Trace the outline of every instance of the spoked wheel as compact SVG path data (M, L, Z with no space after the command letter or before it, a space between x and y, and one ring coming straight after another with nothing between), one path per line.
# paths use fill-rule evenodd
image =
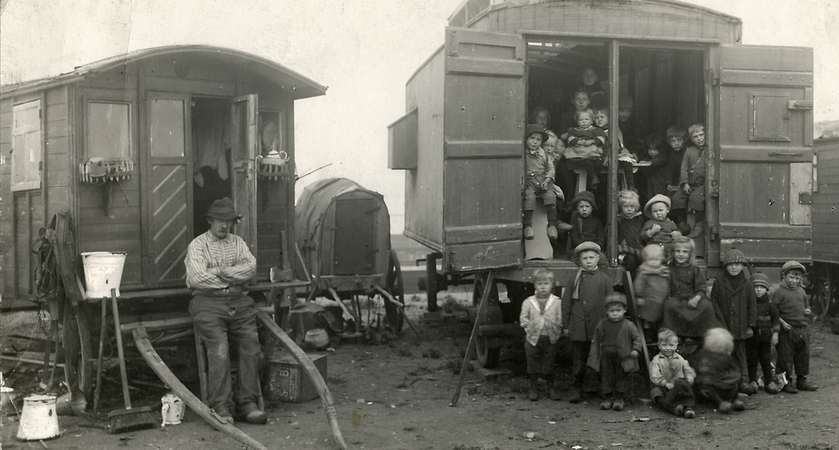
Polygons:
M501 346L489 337L478 334L475 338L475 355L479 365L485 368L492 368L497 366L500 358ZM490 324L499 324L503 323L503 319L501 310L499 306L499 301L497 286L493 284L487 301L483 310L478 314L478 326ZM484 281L480 276L476 276L473 288L473 302L476 306L480 304L480 300L484 290Z
M68 379L69 384L74 396L81 394L85 400L91 400L94 386L93 373L94 359L93 342L91 338L91 325L82 305L73 308L68 305L64 312L63 323L62 343L64 348Z
M388 271L386 275L385 288L392 296L395 300L404 306L404 281L399 261L395 250L391 250L389 260ZM400 333L404 324L404 318L402 308L396 306L389 301L385 300L385 306L386 320L387 324L392 331L396 333Z

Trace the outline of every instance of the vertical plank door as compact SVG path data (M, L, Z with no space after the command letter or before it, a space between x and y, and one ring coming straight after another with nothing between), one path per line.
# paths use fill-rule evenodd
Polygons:
M523 145L525 118L525 92L526 88L524 39L519 35L486 32L447 27L445 47L444 171L443 175L444 191L443 223L444 229L444 263L451 271L470 271L519 265L522 261L522 225Z
M810 260L812 239L810 200L812 165L813 51L808 48L753 46L722 47L718 53L719 68L718 79L718 137L719 167L716 179L712 168L708 186L715 195L718 182L718 198L714 195L708 195L708 208L718 208L718 229L722 254L730 247L740 248L754 262L780 262L790 259Z

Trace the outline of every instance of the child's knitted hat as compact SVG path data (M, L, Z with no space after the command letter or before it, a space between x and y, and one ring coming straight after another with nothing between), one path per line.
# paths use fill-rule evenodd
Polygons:
M647 218L652 218L651 208L653 204L661 202L665 204L669 210L671 207L671 202L670 198L665 195L661 194L657 194L648 200L644 207L644 213Z
M624 294L617 292L610 292L605 298L604 303L604 307L608 308L612 304L619 304L625 307L627 306L627 302L626 297Z
M672 125L666 129L666 136L668 139L675 136L684 138L686 133L684 129L676 125Z
M581 201L586 201L591 205L593 209L597 209L597 206L595 200L594 194L588 191L581 191L574 196L572 200L572 207L576 208L578 203Z
M541 125L537 124L528 124L526 128L526 133L525 138L529 138L533 134L538 134L541 138L543 144L548 138L548 135L545 130Z
M754 286L762 286L767 289L769 289L769 280L766 274L758 272L753 275L752 282Z
M807 272L805 267L799 262L794 260L785 262L781 269L781 276L784 276L788 272L792 270L800 270L803 274Z
M738 249L733 248L728 250L725 254L723 258L723 265L726 266L732 264L748 264L748 260L743 252Z

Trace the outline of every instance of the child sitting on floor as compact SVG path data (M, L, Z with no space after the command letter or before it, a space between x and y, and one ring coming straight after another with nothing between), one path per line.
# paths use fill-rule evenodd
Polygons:
M547 236L551 239L558 238L557 223L556 196L554 181L555 175L553 161L550 155L542 146L548 136L540 125L533 124L527 126L526 147L526 171L523 208L524 216L523 221L524 229L523 233L525 239L533 239L535 235L532 225L537 196L541 199L548 216Z
M572 352L572 373L574 377L574 389L569 400L573 404L582 400L582 391L590 392L597 391L592 386L593 377L589 375L586 368L594 330L599 322L604 316L604 300L612 290L612 281L608 275L600 269L598 264L601 254L601 247L593 242L583 242L574 249L576 262L580 268L573 277L566 282L567 288L562 301L562 324L566 329L571 342Z
M731 355L733 348L733 336L723 328L713 328L708 330L705 336L702 350L696 355L695 364L696 375L695 382L695 390L698 397L712 402L720 413L727 414L733 410L742 411L745 407L743 401L738 398L738 389L740 382L740 370L736 361Z
M554 282L554 276L552 272L539 268L534 274L534 294L526 299L522 304L519 322L526 334L525 349L529 381L528 398L532 401L538 400L539 396L537 382L540 375L546 380L549 388L549 395L551 399L558 400L558 390L554 383L554 367L556 343L562 333L561 300L553 294Z
M588 367L600 374L601 409L623 410L628 392L628 384L629 374L639 371L638 356L643 350L644 341L636 327L633 323L624 317L626 312L626 297L622 293L612 292L605 299L606 318L601 319L594 331L587 363Z
M590 241L595 243L601 247L605 247L605 231L600 219L593 215L596 208L595 195L587 191L583 191L576 194L572 200L572 207L574 211L571 217L571 227L570 236L571 246L575 247L586 241Z
M664 328L658 332L658 342L659 354L654 356L649 366L649 375L652 386L651 395L654 404L662 409L675 415L687 418L695 418L694 399L692 385L696 375L694 370L684 358L676 352L679 341L678 336L671 330Z
M660 245L665 247L673 241L672 233L677 230L676 224L668 218L671 201L666 195L659 194L652 197L646 204L644 208L645 215L648 219L643 226L641 233L641 241L644 245L652 243Z

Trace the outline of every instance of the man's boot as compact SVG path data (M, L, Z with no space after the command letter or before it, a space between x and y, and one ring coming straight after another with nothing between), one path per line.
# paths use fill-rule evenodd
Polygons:
M535 235L532 224L533 216L533 211L529 211L525 210L524 213L523 223L524 227L523 233L524 239L529 240L534 239Z
M556 209L554 205L547 205L547 211L548 221L547 234L550 240L556 240L558 237L558 230L556 224L558 220L557 216L558 216Z

